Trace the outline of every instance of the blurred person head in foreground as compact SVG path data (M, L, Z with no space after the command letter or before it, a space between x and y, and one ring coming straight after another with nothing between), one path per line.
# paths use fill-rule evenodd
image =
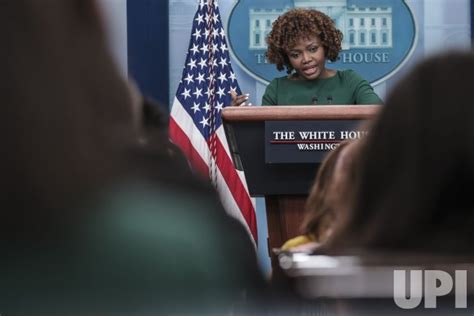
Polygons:
M358 159L362 140L357 140L353 141L343 141L333 150L328 153L321 164L317 172L315 181L311 189L305 205L306 214L302 226L303 235L289 240L283 245L282 250L299 251L304 251L316 249L327 241L336 227L345 215L353 197L352 189L355 182L358 169Z
M185 171L188 166L183 166L155 150L139 147L132 112L132 100L126 81L120 75L107 49L99 11L94 0L17 0L0 2L0 15L3 25L3 42L0 63L3 72L0 95L2 104L2 132L0 136L5 151L0 157L2 201L0 220L1 251L8 260L3 260L0 269L0 304L2 313L29 315L96 315L165 312L195 312L214 310L221 312L249 293L257 278L254 249L247 234L237 222L227 216L209 187L204 187Z
M423 252L448 255L455 254L472 254L474 239L472 232L474 221L474 206L472 181L474 177L474 108L472 104L474 83L468 79L474 71L474 56L470 53L454 52L433 57L421 63L399 82L389 96L388 101L375 121L362 154L362 166L353 211L332 245L337 249L362 248L366 250Z

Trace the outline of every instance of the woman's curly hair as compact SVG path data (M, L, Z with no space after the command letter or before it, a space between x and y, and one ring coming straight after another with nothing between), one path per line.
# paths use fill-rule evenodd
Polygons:
M343 36L342 32L336 28L334 21L327 15L317 10L296 8L291 10L280 16L273 22L272 29L267 38L268 49L266 55L269 62L275 64L277 69L280 71L286 67L288 73L292 73L293 69L286 53L302 38L315 35L319 37L325 50L325 57L331 61L336 61L341 50L341 44Z

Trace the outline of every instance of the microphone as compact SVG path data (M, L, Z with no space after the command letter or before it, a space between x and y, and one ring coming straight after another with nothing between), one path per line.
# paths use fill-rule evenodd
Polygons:
M327 101L329 105L332 104L333 99L331 95L330 95L328 96L327 97Z
M318 103L318 98L315 94L315 96L313 96L311 100L313 102L310 104L314 105L317 105Z

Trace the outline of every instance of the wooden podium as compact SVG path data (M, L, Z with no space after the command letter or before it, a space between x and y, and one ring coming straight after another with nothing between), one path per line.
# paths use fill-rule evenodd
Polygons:
M369 119L374 116L380 106L372 105L349 105L335 106L258 106L228 107L223 109L222 117L233 161L237 169L244 170L250 194L254 197L265 197L269 237L268 242L269 255L272 259L272 268L276 267L277 261L271 249L280 247L286 240L301 234L300 228L304 215L304 204L320 163L327 150L301 150L300 146L307 144L313 144L322 148L338 143L340 139L332 138L305 140L299 140L291 136L300 135L301 127L306 131L312 130L313 135L323 135L321 131L329 135L329 131L338 126L339 130L333 133L345 136L352 135L346 130L353 129L362 121ZM273 139L274 135L284 135L283 139Z

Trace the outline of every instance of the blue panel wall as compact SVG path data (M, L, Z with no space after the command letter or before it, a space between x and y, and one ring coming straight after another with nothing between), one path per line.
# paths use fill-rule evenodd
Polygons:
M168 1L158 0L127 0L127 22L128 44L128 68L129 74L137 83L143 94L149 96L158 101L168 110L169 98L169 81L168 77L169 61L169 24Z
M474 43L474 35L473 31L474 23L474 0L471 0L470 3L470 9L471 25L471 43Z

